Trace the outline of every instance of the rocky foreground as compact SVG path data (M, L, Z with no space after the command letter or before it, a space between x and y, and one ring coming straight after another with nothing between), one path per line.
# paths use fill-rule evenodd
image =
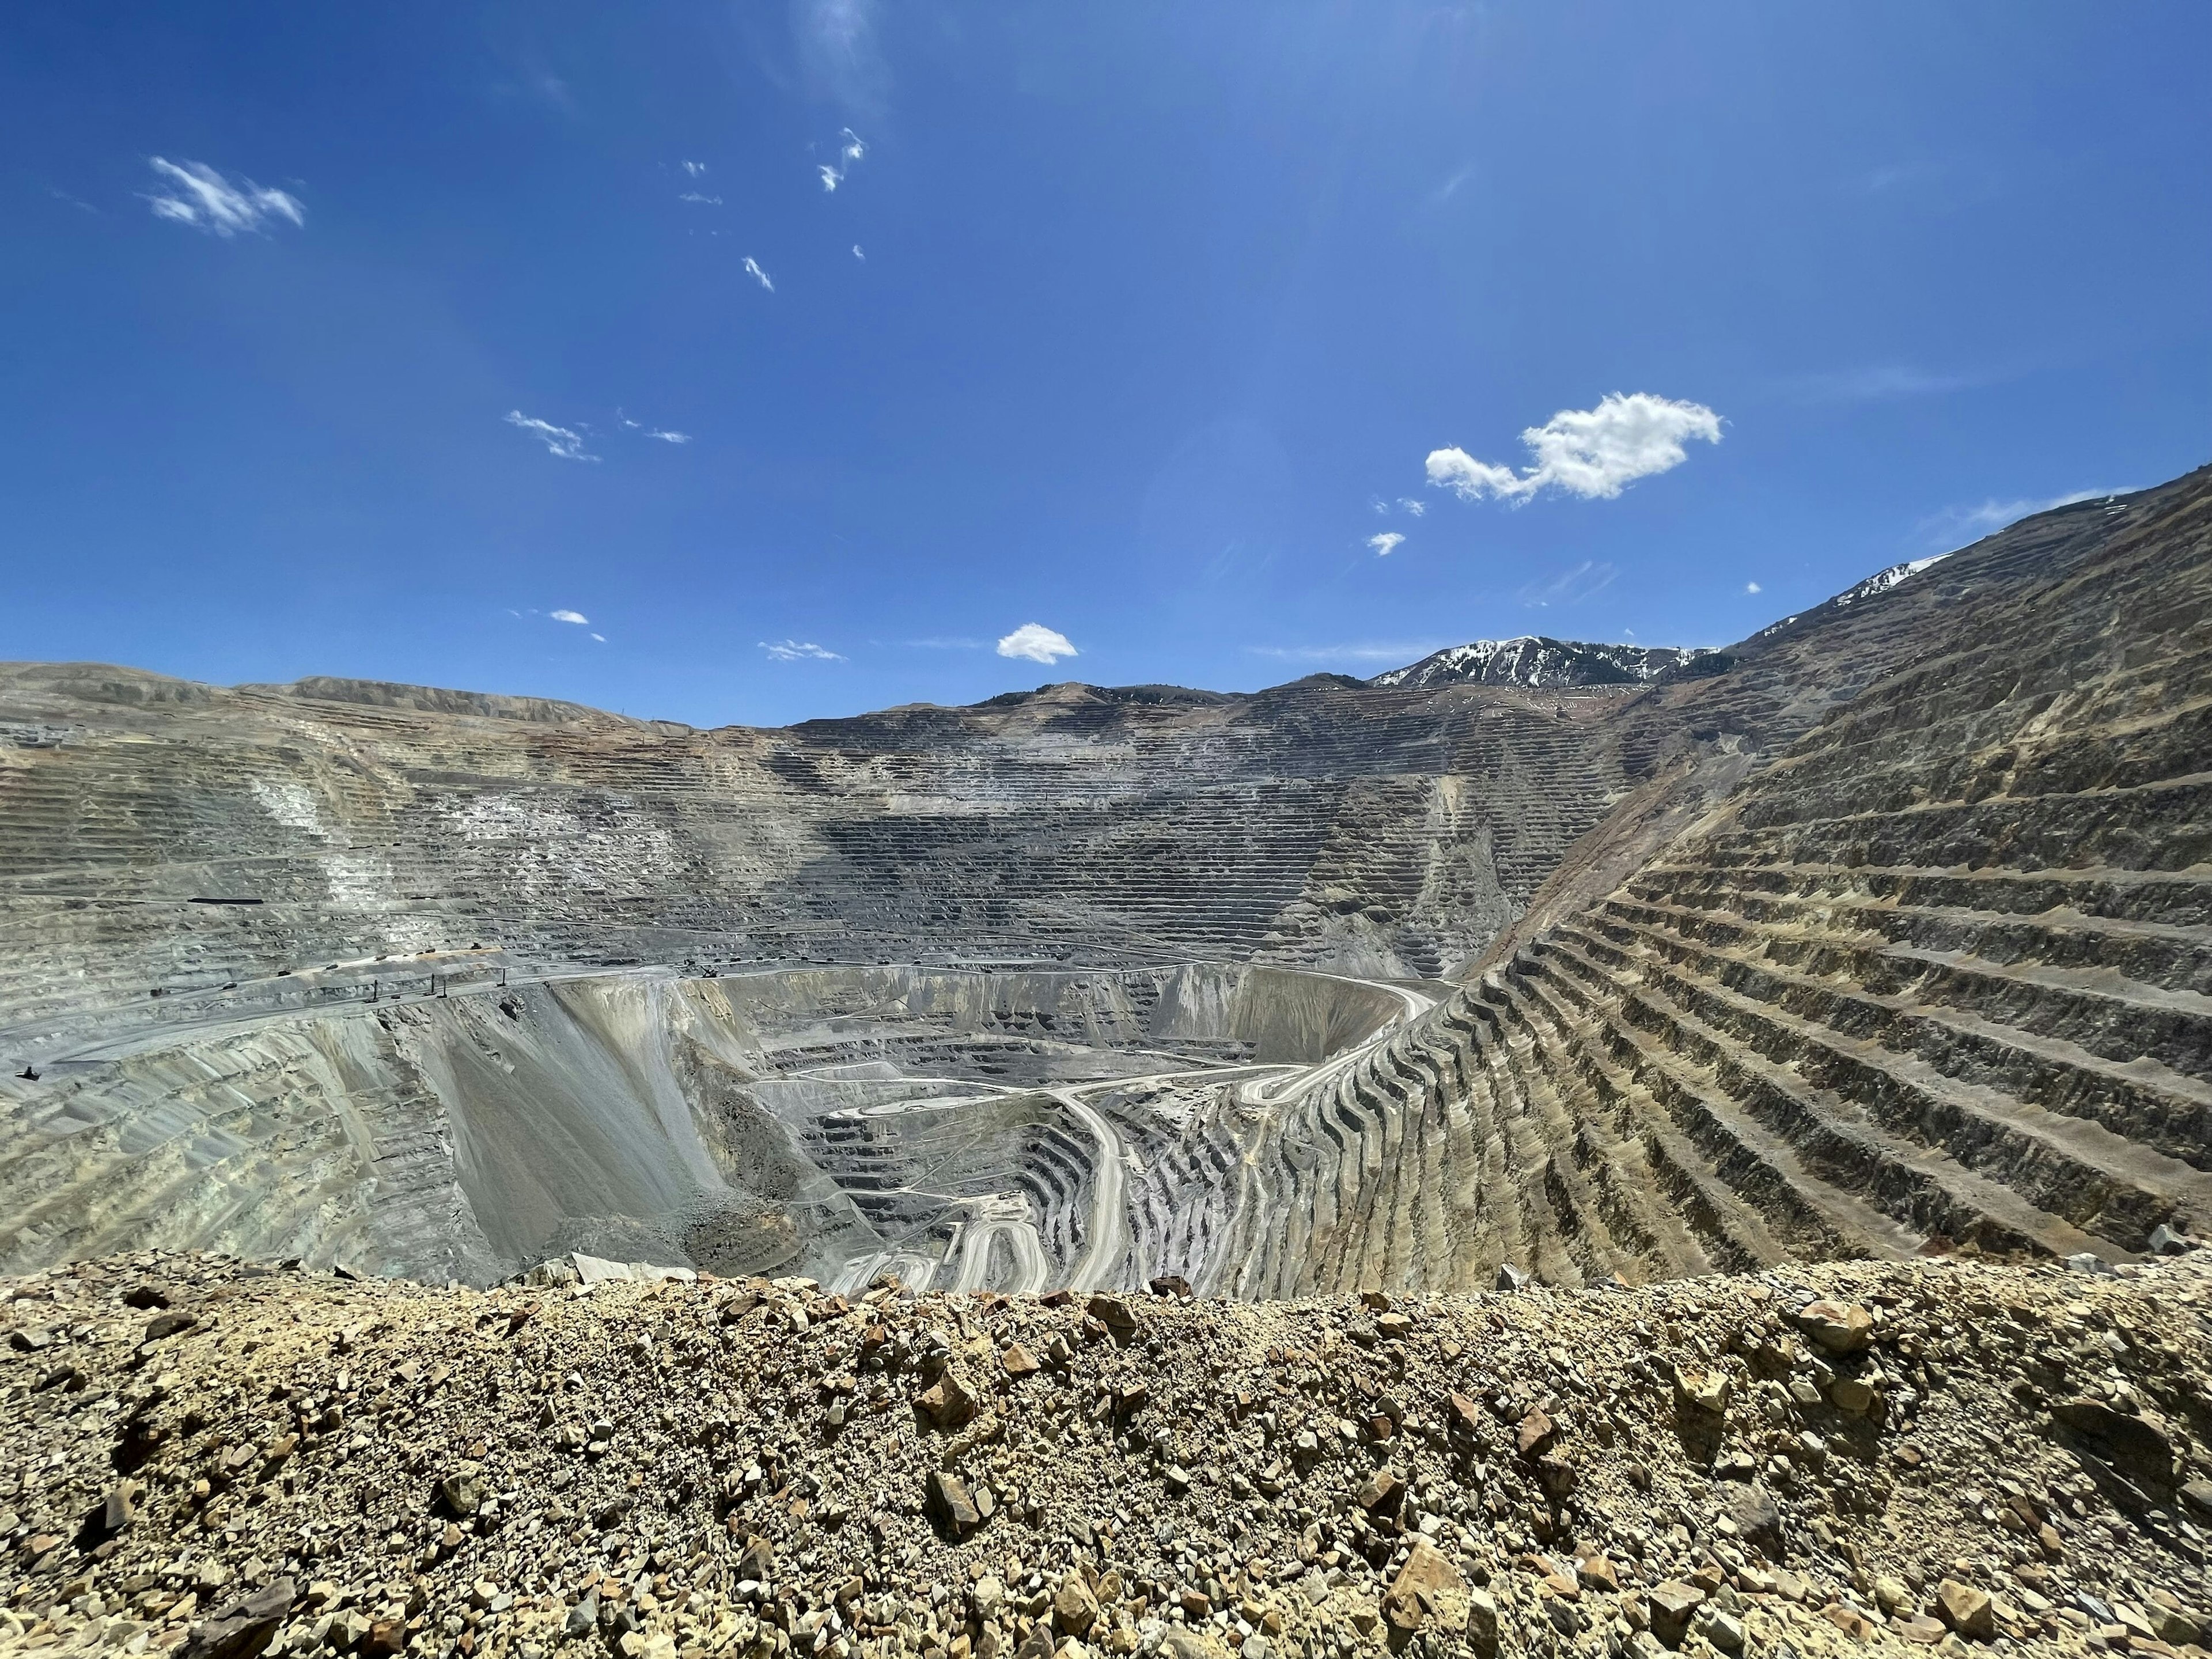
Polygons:
M893 1283L843 1299L802 1281L678 1281L438 1290L169 1255L88 1263L0 1283L0 1650L389 1655L925 1656L1166 1652L1173 1659L1317 1659L1366 1651L1806 1654L1926 1646L2199 1654L2209 1638L2205 1549L2212 1522L2212 1252L2198 1250L2110 1276L1954 1262L1809 1267L1624 1291L1243 1304L1148 1296L912 1295Z

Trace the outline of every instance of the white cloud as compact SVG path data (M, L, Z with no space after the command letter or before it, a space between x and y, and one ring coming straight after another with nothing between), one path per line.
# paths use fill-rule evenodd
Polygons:
M695 161L686 160L678 163L687 174L695 178L702 175L708 170L707 164Z
M1975 507L1950 508L1922 520L1920 531L1939 543L1961 535L1978 538L2031 515L2083 501L2105 499L2126 491L2078 490L2045 499L2021 498L2002 501L1990 498Z
M1072 657L1079 653L1064 635L1036 623L1026 623L996 642L996 654L1011 659L1024 659L1049 665L1062 657Z
M1640 393L1607 395L1593 410L1561 410L1543 426L1526 428L1521 435L1534 462L1517 476L1507 466L1478 461L1457 447L1433 451L1425 459L1430 483L1450 489L1466 501L1486 495L1521 502L1551 486L1586 499L1617 497L1630 482L1672 469L1686 459L1685 441L1720 441L1722 419L1708 407Z
M518 410L514 410L504 417L507 422L538 438L551 453L562 458L596 462L601 458L585 452L582 447L583 439L577 432L536 418L526 416Z
M605 635L596 632L592 632L589 637L595 641L603 643L606 642Z
M149 194L145 198L155 216L227 238L240 231L257 231L271 218L282 218L298 227L304 225L304 208L298 199L281 190L260 187L249 179L230 179L207 164L188 161L178 165L161 156L149 157L151 168L167 180L174 193Z
M862 262L866 262L866 257L860 244L854 244L851 251L855 259Z
M1375 551L1378 556L1386 556L1407 539L1403 534L1393 532L1379 533L1367 538L1366 544Z
M719 196L706 194L696 191L687 191L679 196L678 200L689 204L720 206L723 204L723 198Z
M744 259L743 265L745 272L754 277L765 290L774 293L774 285L772 280L752 257L747 255Z
M1378 496L1370 498L1370 507L1372 512L1379 516L1387 516L1390 510L1390 503Z
M589 619L580 613L573 610L562 609L554 611L549 613L550 619L561 623L576 625L586 625Z
M1423 516L1426 509L1426 502L1414 498L1400 498L1397 505L1409 515L1417 518Z
M815 643L787 639L780 641L758 641L758 645L773 660L794 661L810 659L843 661L847 659Z
M817 164L817 172L825 192L834 192L844 176L831 166Z
M1763 590L1761 586L1758 581L1747 581L1745 592L1748 594L1759 594Z

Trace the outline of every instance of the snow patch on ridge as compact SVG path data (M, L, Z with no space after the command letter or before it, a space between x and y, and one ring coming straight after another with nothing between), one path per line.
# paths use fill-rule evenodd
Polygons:
M1540 636L1523 636L1501 641L1479 641L1443 649L1419 661L1375 677L1367 683L1374 686L1417 689L1451 683L1509 684L1535 688L1646 684L1718 653L1703 647L1648 647L1625 644L1567 641Z

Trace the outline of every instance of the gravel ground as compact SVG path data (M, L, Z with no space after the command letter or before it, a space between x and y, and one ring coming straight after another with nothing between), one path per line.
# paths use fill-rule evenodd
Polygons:
M1041 1297L909 1293L893 1282L841 1299L805 1281L684 1279L441 1289L167 1255L82 1263L0 1285L0 1650L694 1658L704 1655L958 1659L1165 1652L1170 1659L1334 1659L1357 1652L1805 1655L1916 1648L2203 1653L2212 1602L2204 1560L2212 1528L2212 1252L2195 1249L2109 1275L1955 1261L1814 1266L1624 1290L1242 1304L1148 1293Z

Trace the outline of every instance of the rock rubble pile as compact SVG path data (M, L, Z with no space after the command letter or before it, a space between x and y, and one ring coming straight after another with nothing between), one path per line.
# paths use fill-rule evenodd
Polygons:
M848 1297L799 1279L522 1284L481 1293L149 1253L0 1282L0 1650L143 1653L732 1659L1025 1659L1157 1653L1181 1659L1347 1659L1355 1653L1805 1655L1911 1648L2201 1655L2212 1609L2212 1252L2196 1249L2113 1273L1947 1261L1807 1266L1640 1288L1237 1304L1158 1293L915 1296L889 1279Z

